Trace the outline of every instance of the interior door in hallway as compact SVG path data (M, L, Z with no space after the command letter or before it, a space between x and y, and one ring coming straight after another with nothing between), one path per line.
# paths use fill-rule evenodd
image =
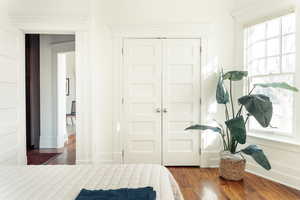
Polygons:
M124 159L125 163L152 163L161 164L161 92L162 44L160 40L152 39L126 39L124 46L124 113L123 117L124 131L122 135L124 143Z

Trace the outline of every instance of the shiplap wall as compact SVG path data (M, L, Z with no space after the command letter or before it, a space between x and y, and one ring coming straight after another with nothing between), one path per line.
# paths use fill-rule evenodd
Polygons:
M24 38L20 32L7 26L8 25L1 24L0 29L0 99L0 164L16 164L25 162L25 121L24 123L25 115L25 102L24 98L25 86L25 78L24 69L21 68L22 56L20 42L19 40Z

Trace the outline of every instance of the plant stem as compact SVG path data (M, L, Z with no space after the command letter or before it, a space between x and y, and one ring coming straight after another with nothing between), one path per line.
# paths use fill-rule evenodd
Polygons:
M236 147L237 149L238 142L236 142L234 148L234 152L236 152Z
M242 104L236 116L237 117L239 117L241 114L243 107L243 106Z
M232 86L232 80L230 80L230 96L232 109L232 113L233 119L235 116L234 106L233 99Z
M251 94L254 90L256 86L254 86L251 91L250 91L248 95L252 95Z
M225 112L226 120L229 120L229 114L227 104L225 104Z
M228 146L227 146L224 136L225 136L224 131L222 134L223 146L224 151L228 150Z
M227 144L228 149L229 151L230 144L229 131L227 126L226 125L226 130ZM229 114L227 106L227 104L225 104L225 110L226 120L229 120Z
M248 121L250 116L248 115L245 121L245 126L247 122Z
M236 116L237 117L239 117L241 115L243 107L243 106L242 104ZM254 90L256 86L254 86L248 94L248 95L252 95L251 94Z

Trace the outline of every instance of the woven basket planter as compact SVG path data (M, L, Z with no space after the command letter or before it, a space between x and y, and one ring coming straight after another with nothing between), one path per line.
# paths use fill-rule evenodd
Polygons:
M237 154L232 154L229 152L222 152L221 155L219 171L220 176L227 180L235 181L239 181L242 180L245 172L245 169L246 161L241 155Z

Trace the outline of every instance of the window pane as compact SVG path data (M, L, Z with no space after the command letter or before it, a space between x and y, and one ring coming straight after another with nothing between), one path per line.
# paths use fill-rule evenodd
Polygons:
M279 55L280 51L278 50L280 49L279 45L280 43L278 42L280 42L279 38L275 38L275 39L268 40L267 43L267 50L268 56L270 56Z
M287 132L291 132L293 123L293 92L286 90L282 89L266 88L256 87L253 93L260 94L264 94L268 96L271 100L273 104L273 116L271 122L271 126L277 128L267 128L274 131ZM276 76L272 76L256 78L252 78L251 85L255 83L281 82L286 82L293 85L293 76L289 75L280 75ZM257 126L256 122L250 122L250 128L259 129L264 129L259 125ZM256 119L250 119L253 121Z
M295 14L293 13L282 17L276 18L260 24L250 27L245 30L245 47L248 47L245 53L245 61L248 65L250 88L251 90L254 83L281 82L287 82L293 86L293 81L294 75L280 74L283 73L291 73L295 72L295 52L296 48L295 43L296 38L295 33L296 29L295 20ZM269 128L265 129L260 126L253 117L249 121L251 129L276 132L287 132L291 133L293 124L293 118L294 114L293 107L293 93L287 90L280 89L264 88L257 87L254 92L256 93L265 94L270 97L270 98L273 103L273 115L271 125L277 129Z
M285 72L295 72L295 54L291 54L289 55L284 55L282 58L282 71Z
M277 36L280 34L280 18L278 18L267 22L267 36L268 38L272 37Z
M283 37L283 54L287 53L291 53L295 52L295 36L293 33L292 35L288 35Z
M257 41L261 40L265 38L266 26L266 24L264 23L260 24L254 26L250 28L249 29L249 36L248 34L249 40L249 44L251 44Z
M295 32L295 13L293 13L282 17L282 28L283 34L285 34Z
M266 42L262 41L263 42L259 42L255 44L251 47L252 55L252 56L254 59L257 58L261 58L267 56L265 55L266 51Z
M267 59L267 72L268 74L275 73L280 73L280 57L278 56L276 57L271 57Z
M265 65L265 59L258 59L260 60L255 60L248 65L249 74L250 76L262 74L267 74L267 71Z

